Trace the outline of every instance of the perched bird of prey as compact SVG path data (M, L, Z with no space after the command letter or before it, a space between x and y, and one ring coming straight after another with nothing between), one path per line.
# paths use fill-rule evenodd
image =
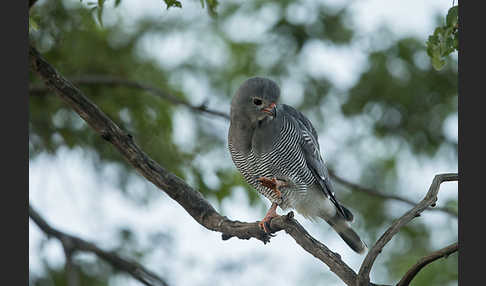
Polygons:
M231 120L228 137L228 145L232 159L237 168L248 183L272 202L271 207L259 225L265 232L269 232L267 225L271 218L278 216L276 212L277 205L283 210L294 209L305 217L312 220L320 218L326 221L355 252L362 253L366 251L366 246L350 225L353 220L353 215L349 210L338 202L335 196L326 165L321 156L317 133L310 121L300 112L288 105L278 103L280 95L280 89L274 81L259 77L254 77L247 80L240 86L232 100L230 116Z

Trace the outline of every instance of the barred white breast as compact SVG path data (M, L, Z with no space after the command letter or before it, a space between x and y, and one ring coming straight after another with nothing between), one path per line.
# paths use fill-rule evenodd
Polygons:
M304 194L307 188L316 182L312 173L307 167L305 158L300 146L301 140L305 140L301 130L297 129L295 124L288 118L284 117L282 127L277 137L273 138L272 148L269 152L261 153L256 152L254 148L250 148L249 152L245 152L235 147L231 139L229 142L229 149L235 165L247 182L259 192L271 201L279 204L282 209L286 209L293 206L296 196ZM288 187L281 187L282 197L280 201L276 194L270 189L261 185L256 179L259 177L275 177L280 179L284 179L290 183Z

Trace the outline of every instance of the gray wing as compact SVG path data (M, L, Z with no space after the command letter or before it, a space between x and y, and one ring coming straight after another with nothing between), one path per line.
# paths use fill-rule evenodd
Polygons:
M321 189L324 193L333 203L341 214L346 218L349 216L337 200L332 186L327 168L321 156L317 133L310 121L300 112L290 106L283 104L283 110L292 117L301 130L303 139L301 144L307 165L311 171L315 179L321 187Z

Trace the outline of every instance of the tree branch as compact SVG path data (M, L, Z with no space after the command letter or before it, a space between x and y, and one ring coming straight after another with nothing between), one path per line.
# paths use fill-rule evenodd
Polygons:
M106 140L111 143L138 172L177 202L200 224L209 230L221 232L223 239L228 239L234 236L243 239L257 238L265 243L269 241L270 236L260 229L257 222L247 223L231 220L219 214L203 197L200 193L189 186L181 179L166 170L143 152L134 142L132 136L121 129L71 83L65 79L48 63L42 58L34 47L29 46L29 55L31 68L38 73L46 85L56 93L64 102L75 110L88 124ZM293 237L300 246L327 265L339 277L348 285L354 285L356 273L340 259L339 255L331 251L321 243L311 237L293 217L293 213L272 219L270 223L271 230L275 232L284 229Z
M152 272L146 269L141 265L135 262L120 257L116 254L112 252L107 252L99 248L94 244L86 241L79 238L62 232L50 226L29 204L29 216L37 225L40 229L50 237L54 237L61 241L66 255L66 259L70 259L74 251L82 251L94 253L96 255L100 258L110 263L113 267L126 272L141 282L146 285L163 286L169 285L161 278ZM73 265L70 263L73 261L66 261L67 265L67 270L72 269ZM70 270L68 273L68 281L73 281L71 275L73 274Z
M67 285L70 286L78 286L80 285L78 272L76 268L76 266L73 260L73 255L76 249L73 249L72 245L68 245L65 240L61 240L65 256L65 270Z
M413 266L407 272L398 283L397 286L408 286L413 279L423 267L434 261L443 257L446 258L451 254L458 251L458 242L457 242L434 252L422 258Z
M362 192L375 197L383 199L394 200L408 204L416 207L417 203L402 197L396 195L386 194L370 188L365 187L349 181L337 175L331 170L329 170L330 176L337 182L356 191ZM457 218L457 213L449 208L441 207L436 207L435 208L433 204L432 207L429 207L425 210L440 211L445 212Z
M204 104L199 106L192 105L184 100L181 99L166 92L149 85L133 81L115 77L99 75L92 75L90 76L84 76L70 79L70 82L76 85L95 85L118 86L122 86L130 88L141 89L170 102L177 105L183 105L194 111L208 114L229 120L229 115L225 113L207 108ZM362 192L381 199L395 200L401 202L414 206L417 204L412 201L396 195L386 194L370 188L364 187L349 181L337 175L329 168L329 175L337 182L356 191ZM50 90L44 86L34 86L29 86L29 94L32 96L43 96ZM441 211L447 213L457 218L457 213L448 208L440 207L430 207L426 210Z
M419 216L426 208L436 202L439 189L441 183L447 181L458 181L458 174L454 173L447 173L445 174L440 174L435 176L429 190L423 200L418 204L393 223L379 239L369 251L362 264L359 271L356 285L361 286L368 285L370 280L369 275L374 262L376 258L381 252L383 248L402 227L414 218Z
M70 82L75 85L94 85L117 86L121 86L129 88L139 89L148 92L153 95L161 98L177 105L183 105L194 111L208 114L229 120L229 115L223 112L209 109L205 104L198 105L193 105L186 101L167 92L150 85L131 80L108 76L94 75L92 76L86 76L70 79ZM31 86L29 89L29 94L35 96L44 96L48 90L46 87L38 86Z

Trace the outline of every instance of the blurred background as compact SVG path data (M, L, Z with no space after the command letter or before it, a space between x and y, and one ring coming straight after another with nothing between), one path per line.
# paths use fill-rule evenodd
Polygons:
M153 159L200 191L220 213L236 220L253 222L262 218L270 204L245 184L233 164L227 149L228 120L222 116L197 111L129 84L136 82L193 105L229 114L231 96L245 79L257 75L271 78L281 86L281 102L294 106L310 118L318 132L322 155L335 176L334 183L338 199L355 213L354 227L370 247L393 221L411 208L411 204L366 194L346 182L416 202L423 198L435 174L458 171L457 52L447 57L445 66L439 71L432 67L425 43L438 25L442 25L452 1L321 0L283 1L181 1L182 7L167 7L165 2L157 0L133 1L39 0L31 9L29 38L44 57L62 74L72 81L117 124L132 134L136 143ZM37 75L30 72L29 93L29 202L52 226L139 262L166 280L169 285L345 285L324 264L306 252L282 231L267 245L254 239L221 241L221 234L204 229L174 201L134 171L114 148L93 131L83 120L43 85ZM371 282L393 284L422 256L457 241L457 182L442 184L437 206L448 209L427 211L403 228L383 250L371 271ZM68 285L65 270L65 256L60 241L46 236L31 219L29 225L29 285ZM80 285L143 285L90 253L78 253L72 259ZM317 239L342 256L344 261L357 272L364 257L351 251L325 222L313 223L296 214L297 220ZM456 253L423 268L411 285L457 285L458 269Z

